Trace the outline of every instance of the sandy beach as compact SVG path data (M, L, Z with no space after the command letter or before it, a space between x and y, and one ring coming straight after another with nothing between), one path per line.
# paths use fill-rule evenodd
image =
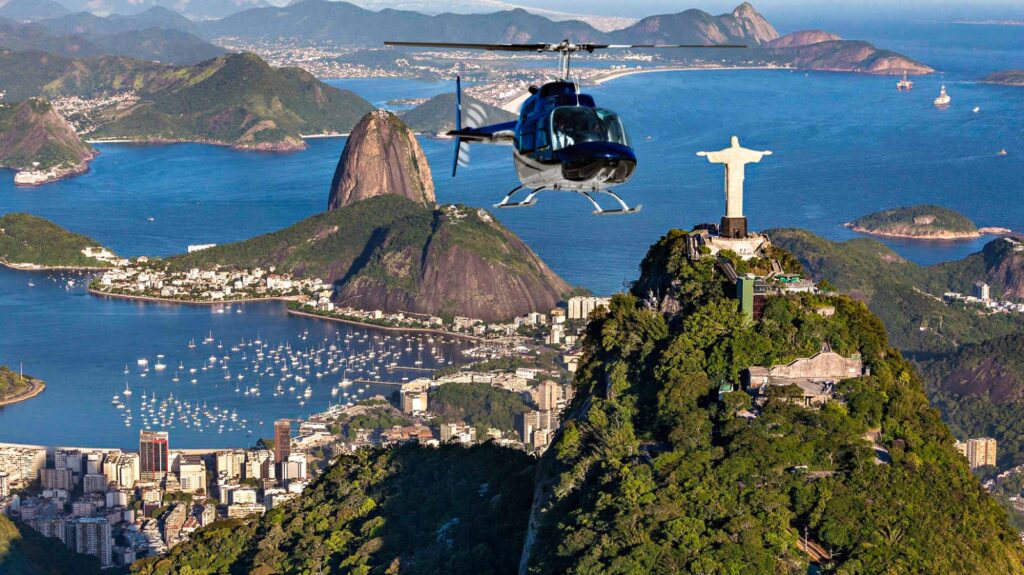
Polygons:
M297 301L297 296L284 296L262 297L243 298L209 301L200 301L137 295L121 294L106 292L92 288L88 288L88 292L92 295L99 297L132 300L154 303L162 303L186 305L208 306L251 303L271 301Z
M351 319L313 314L292 309L288 309L287 314L296 316L343 323L374 329L401 332L424 333L430 333L460 338L475 341L487 341L483 338L476 336L428 328L399 327L383 326Z

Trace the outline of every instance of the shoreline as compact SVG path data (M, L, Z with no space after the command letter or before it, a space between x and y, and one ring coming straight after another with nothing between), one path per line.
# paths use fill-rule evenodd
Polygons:
M271 301L280 301L284 302L297 301L297 296L277 296L258 298L239 298L227 300L209 301L198 301L167 298L156 296L145 296L122 294L107 292L90 287L86 290L92 295L98 297L139 301L153 303L163 303L184 305L209 306L235 304L257 303Z
M345 132L343 133L330 133L308 134L300 134L301 139L316 139L331 138L346 137L350 136L351 132Z
M987 235L1005 235L1012 234L1012 230L1008 228L992 227L984 227L980 228L974 232L950 232L937 234L923 235L913 235L911 234L873 230L859 226L855 226L850 223L847 223L842 226L856 233L872 236L925 241L963 241L979 239Z
M0 266L13 270L19 271L34 272L59 271L70 271L85 272L104 271L112 269L114 267L99 267L77 266L52 266L24 263L13 263L0 259Z
M0 399L0 408L34 398L45 390L46 384L42 380L34 379L28 379L30 387L18 395Z
M429 333L460 338L480 342L487 340L478 336L463 334L430 328L395 327L379 325L346 318L325 316L294 310L290 308L286 310L288 314L296 316L327 321L331 321L355 325L371 329L377 329L390 331L424 333Z
M796 68L784 66L667 66L667 67L627 70L619 70L603 76L593 81L592 84L596 85L600 85L613 80L633 75L649 73L672 72L704 71L741 70L796 70Z
M172 139L150 138L113 138L84 140L91 145L102 144L146 145L154 145L197 144L224 147L237 151L248 152L258 152L287 153L303 151L308 147L305 142L306 137L300 135L298 144L290 144L283 142L272 144L263 144L247 145L229 142L204 139ZM322 137L329 137L329 134Z
M131 451L133 447L137 450L137 444L131 447L102 447L58 444L52 445L46 445L22 443L10 442L0 442L0 447L7 447L37 449L45 449L50 456L54 450L77 450L89 452L92 451ZM198 455L213 454L219 451L237 449L222 447L220 448L191 448L169 449L171 453L193 454ZM244 447L241 449L248 449Z
M140 296L105 292L90 287L86 290L92 295L97 297L138 301L150 303L158 303L203 306L209 306L268 302L274 301L287 303L298 301L297 296L279 296L260 298L241 298L229 300L213 301L201 301L181 300L151 296ZM461 338L481 342L487 340L478 336L463 334L430 328L396 327L386 326L344 318L324 316L286 308L286 314L295 316L321 320L340 322L372 329L392 331L420 333L430 333Z

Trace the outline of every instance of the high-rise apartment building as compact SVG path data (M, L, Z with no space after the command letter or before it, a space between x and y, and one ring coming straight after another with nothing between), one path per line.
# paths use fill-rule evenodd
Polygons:
M540 411L546 411L557 410L559 401L562 395L561 390L561 386L556 382L549 380L545 380L538 385L535 394L535 399Z
M288 420L277 420L274 424L274 462L278 465L287 460L290 454L291 438L291 422Z
M193 493L206 490L206 468L203 459L197 455L181 455L178 460L178 475L180 484L182 491Z
M145 431L140 431L139 449L140 463L140 475L142 480L151 481L164 479L169 471L169 437L167 432Z
M591 312L599 307L606 307L610 302L610 298L606 298L589 296L576 296L570 298L567 303L567 316L569 320L580 319L587 319Z
M112 565L112 538L111 527L106 517L82 517L75 520L71 525L74 536L73 540L69 537L66 543L78 553L93 555L99 558L101 567L108 567Z
M45 468L39 471L40 483L43 489L57 489L71 491L74 487L71 470L66 468L55 469Z
M957 449L968 459L969 465L972 469L980 467L996 465L997 451L997 440L990 438L973 438L963 442L956 442Z

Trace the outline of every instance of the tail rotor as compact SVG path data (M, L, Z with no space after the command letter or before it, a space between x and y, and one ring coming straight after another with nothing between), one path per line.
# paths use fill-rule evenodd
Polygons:
M485 125L486 111L479 105L475 103L469 103L466 108L465 123L463 121L463 108L461 100L461 77L457 76L456 83L455 132L461 131L465 128L475 128ZM454 157L452 171L452 177L456 175L459 166L466 167L470 164L470 144L461 137L456 137Z

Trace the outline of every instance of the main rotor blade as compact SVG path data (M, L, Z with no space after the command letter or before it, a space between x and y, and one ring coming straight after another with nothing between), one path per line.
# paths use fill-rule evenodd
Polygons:
M561 43L507 44L432 42L384 41L385 46L423 47L430 48L475 49L493 51L532 52L542 52L546 51L555 52L572 52L581 51L592 52L599 49L624 49L633 48L656 49L694 49L717 48L747 48L747 45L737 44L705 45L667 44L663 45L655 44L606 44L584 43L569 43L565 40Z
M597 44L584 44L593 49L623 49L634 48L657 49L695 49L718 48L728 48L732 49L741 48L747 48L747 45L739 44L700 45L695 44L691 45L681 44L672 45L664 44L607 44L603 45Z
M434 48L475 49L497 51L544 51L552 48L552 44L501 44L467 43L431 42L384 41L384 46L400 46Z

